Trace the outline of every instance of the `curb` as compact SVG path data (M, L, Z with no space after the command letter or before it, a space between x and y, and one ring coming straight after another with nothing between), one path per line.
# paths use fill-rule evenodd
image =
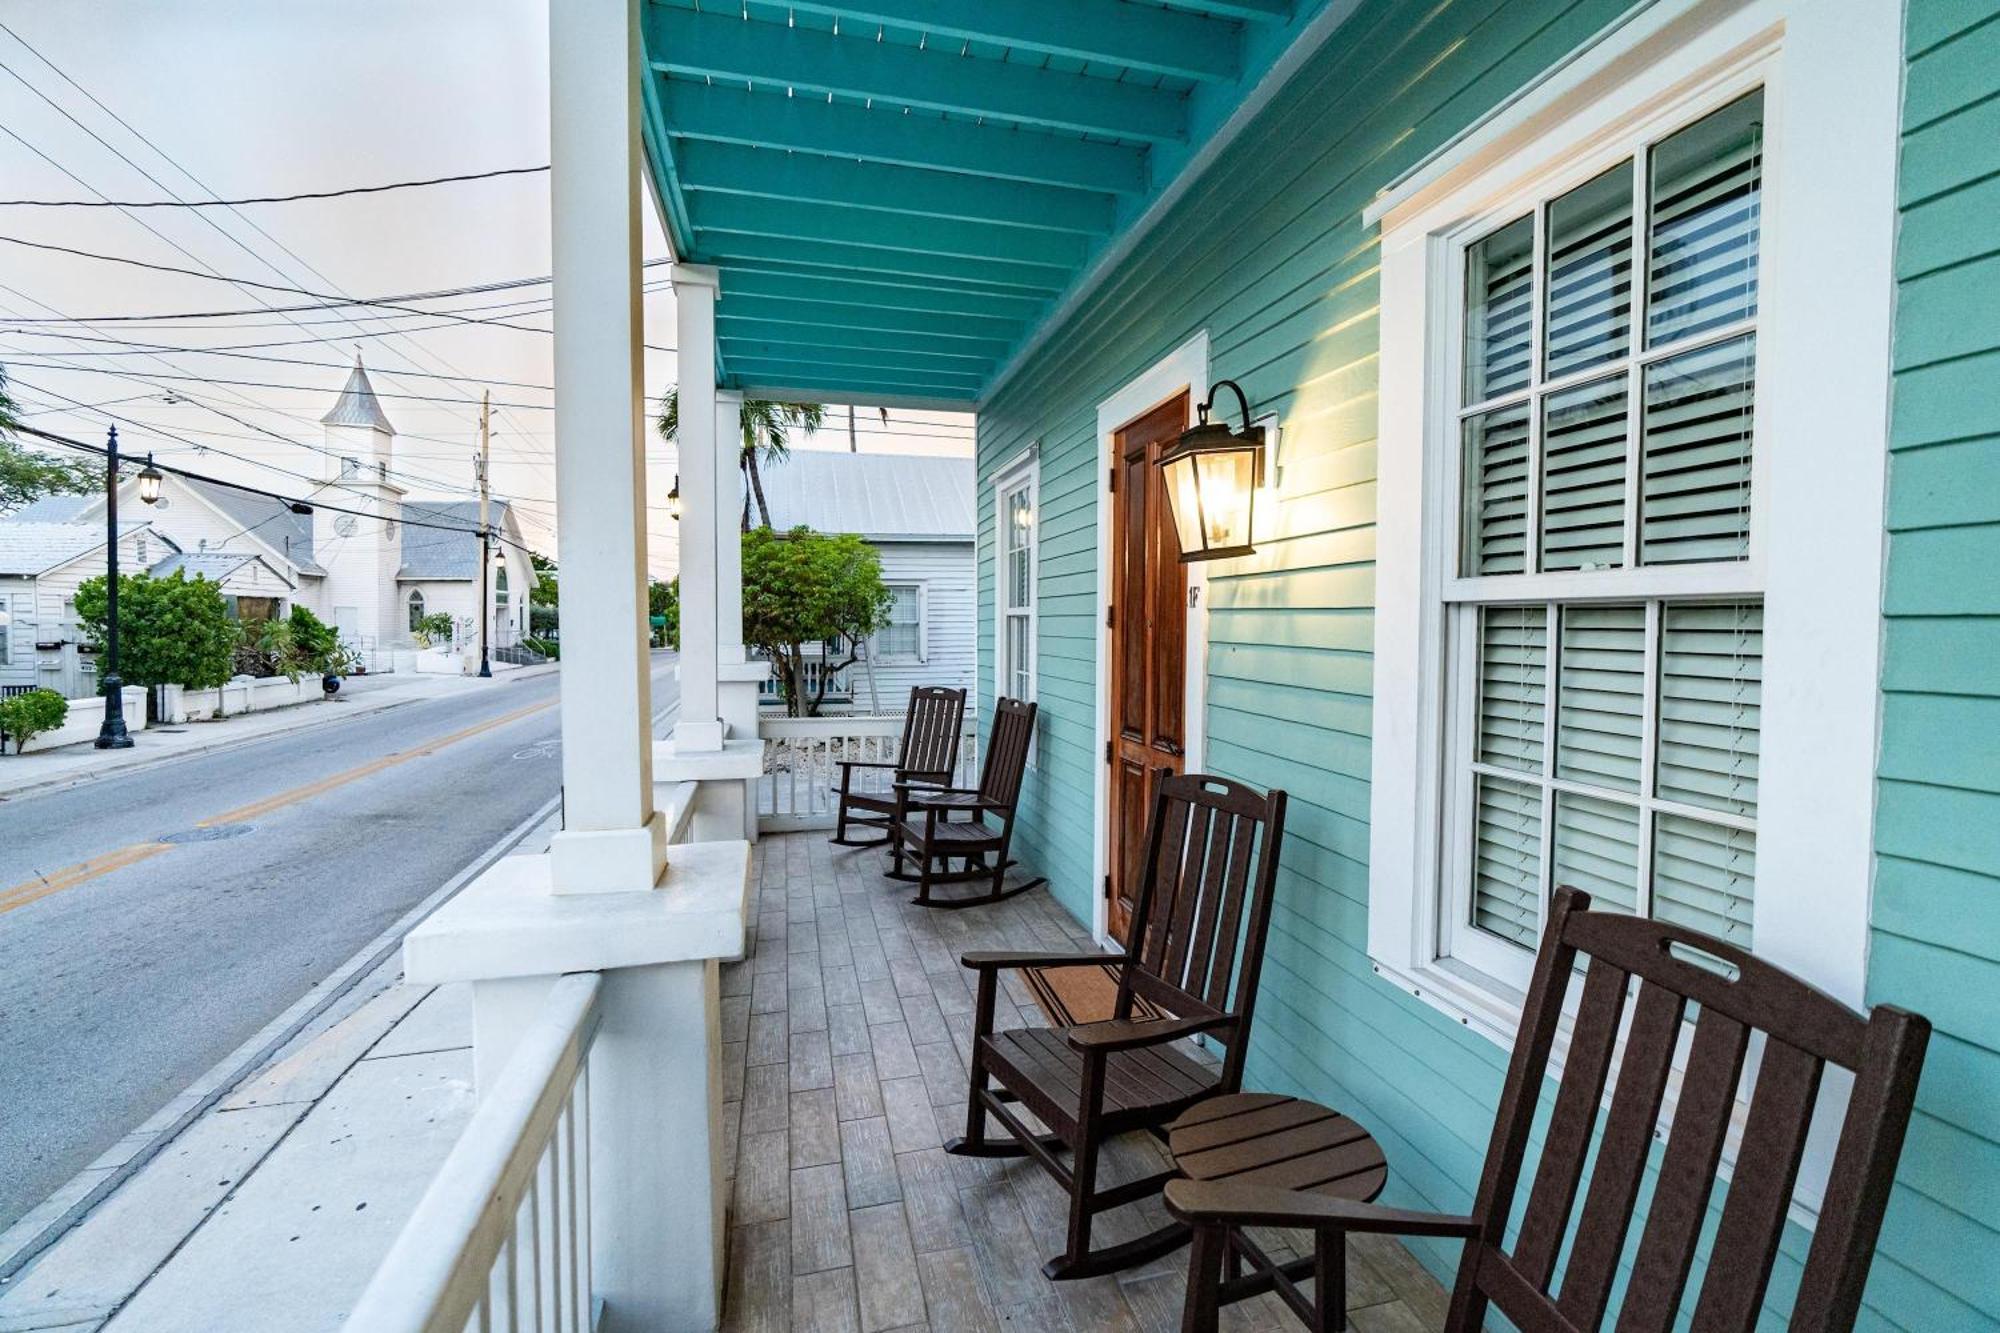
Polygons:
M110 1172L88 1166L0 1236L0 1291L59 1241L247 1078L269 1065L300 1032L393 957L408 932L489 866L508 854L560 808L560 794L537 809L445 883L425 897L273 1020L198 1078L126 1138L143 1140L140 1146Z

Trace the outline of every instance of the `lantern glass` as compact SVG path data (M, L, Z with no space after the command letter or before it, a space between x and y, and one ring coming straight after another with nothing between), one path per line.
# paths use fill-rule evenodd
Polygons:
M667 498L667 508L670 518L675 521L679 521L682 515L682 501L677 475Z
M1252 545L1252 508L1254 500L1256 451L1253 446L1202 453L1194 457L1196 483L1201 497L1202 549L1209 551L1231 550Z
M150 505L157 503L160 497L163 480L163 474L154 466L149 458L147 465L137 476L139 495L142 501Z

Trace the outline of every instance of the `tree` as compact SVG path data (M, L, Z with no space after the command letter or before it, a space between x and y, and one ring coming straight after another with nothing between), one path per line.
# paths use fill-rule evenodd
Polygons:
M648 592L649 616L662 618L665 622L660 634L661 644L678 650L680 624L679 579L666 581L650 579Z
M781 534L764 527L743 535L743 613L745 641L758 647L775 666L791 716L818 715L831 678L859 659L859 645L887 622L891 596L882 579L878 554L854 534L821 534L801 526ZM816 689L806 698L806 647L828 644Z
M810 438L824 424L825 406L817 403L796 403L747 398L742 405L739 465L750 483L741 518L742 531L750 531L750 497L754 497L763 528L771 528L770 514L761 483L760 462L783 462L789 455L790 432L797 430ZM658 427L662 438L670 442L678 441L678 386L668 389Z
M88 459L59 457L26 449L10 437L19 425L18 411L6 388L5 371L0 369L0 514L7 513L50 494L88 494L103 487L103 469Z
M53 690L36 688L0 700L0 751L4 751L4 739L11 737L15 742L16 754L20 753L34 736L59 728L66 719L69 705L62 695Z
M532 551L529 554L536 581L530 592L530 606L557 606L559 597L556 561Z
M202 577L187 579L185 570L176 570L169 578L155 578L143 573L119 576L119 675L128 684L146 685L175 684L194 689L217 687L230 679L238 633L218 585ZM106 640L106 586L102 575L81 582L74 597L79 618L100 644Z

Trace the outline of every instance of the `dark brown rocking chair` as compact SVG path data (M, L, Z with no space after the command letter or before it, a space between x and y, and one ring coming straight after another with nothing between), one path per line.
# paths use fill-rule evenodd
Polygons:
M891 878L919 885L913 902L930 907L959 908L1000 901L1047 882L1039 877L1011 887L1004 886L1004 873L1015 864L1008 856L1037 709L1035 704L1006 698L998 699L978 788L960 789L917 779L897 784L897 804L890 822ZM991 882L987 892L966 897L933 897L933 886L983 880ZM963 868L952 869L953 860L963 860ZM915 870L905 868L906 859L915 863Z
M966 690L931 686L912 688L896 760L890 761L840 760L840 783L834 790L838 805L834 843L845 846L877 846L888 843L899 798L893 787L877 791L855 788L856 770L891 770L895 783L928 782L942 786L950 782L956 765L966 699ZM883 830L883 837L856 840L847 835L851 825Z
M1528 1333L1589 1333L1603 1326L1686 1014L1699 1005L1677 1104L1617 1321L1620 1331L1675 1328L1753 1033L1765 1037L1740 1149L1691 1319L1697 1333L1757 1328L1825 1067L1835 1064L1856 1076L1788 1328L1843 1333L1854 1325L1914 1098L1931 1024L1886 1004L1860 1015L1802 980L1721 940L1682 927L1588 908L1588 895L1564 888L1553 902L1470 1217L1411 1212L1257 1185L1176 1181L1165 1192L1170 1212L1196 1228L1182 1333L1214 1331L1220 1304L1273 1288L1317 1330L1343 1327L1340 1299L1308 1303L1293 1283L1315 1265L1338 1278L1346 1234L1357 1232L1462 1238L1466 1243L1445 1325L1446 1333L1479 1333L1489 1305ZM1503 1247L1574 965L1588 959L1568 1053L1513 1250ZM1244 1260L1235 1227L1311 1228L1317 1255L1290 1265L1225 1279ZM1631 980L1639 980L1622 1060L1560 1287L1553 1278L1591 1147Z
M1208 775L1161 775L1151 811L1131 932L1138 947L1123 955L970 953L961 962L979 973L966 1135L945 1145L948 1152L972 1156L1034 1156L1071 1195L1066 1252L1043 1265L1050 1279L1081 1278L1118 1270L1165 1254L1186 1240L1186 1227L1173 1223L1148 1235L1094 1251L1089 1247L1094 1214L1159 1193L1172 1170L1099 1191L1095 1181L1099 1150L1107 1138L1140 1128L1164 1137L1164 1127L1202 1098L1239 1090L1261 965L1288 798ZM997 976L1001 968L1103 966L1109 961L1120 969L1113 1019L1070 1028L993 1031ZM1220 1069L1191 1057L1178 1040L1203 1032L1227 1046ZM1010 1109L1015 1103L1033 1112L1053 1133L1036 1137ZM1173 1016L1141 1022L1129 1016L1139 996ZM1011 1133L1011 1139L988 1140L985 1119L990 1112ZM1069 1166L1056 1159L1057 1148L1070 1149Z

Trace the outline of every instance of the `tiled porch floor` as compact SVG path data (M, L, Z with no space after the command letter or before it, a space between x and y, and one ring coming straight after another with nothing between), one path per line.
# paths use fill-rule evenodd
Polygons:
M971 948L1086 949L1090 941L1043 891L999 905L946 913L912 906L907 887L881 877L882 852L832 847L820 832L767 837L759 846L754 926L750 956L721 971L726 1117L734 1174L725 1330L882 1330L1176 1330L1180 1322L1186 1251L1116 1276L1058 1284L1043 1279L1039 1265L1062 1246L1066 1198L1031 1160L979 1161L948 1156L939 1145L963 1129L973 992L957 955ZM1351 1245L1348 1299L1352 1327L1362 1333L1413 1333L1440 1327L1445 1296L1430 1275L1394 1241L1359 1237ZM1106 1150L1106 1180L1124 1179L1155 1169L1161 1158L1149 1138L1129 1135ZM1228 1330L1295 1329L1300 1325L1267 1295L1224 1312ZM1100 1243L1150 1230L1166 1219L1156 1199L1100 1216ZM998 1026L1041 1021L1012 977L999 998Z

